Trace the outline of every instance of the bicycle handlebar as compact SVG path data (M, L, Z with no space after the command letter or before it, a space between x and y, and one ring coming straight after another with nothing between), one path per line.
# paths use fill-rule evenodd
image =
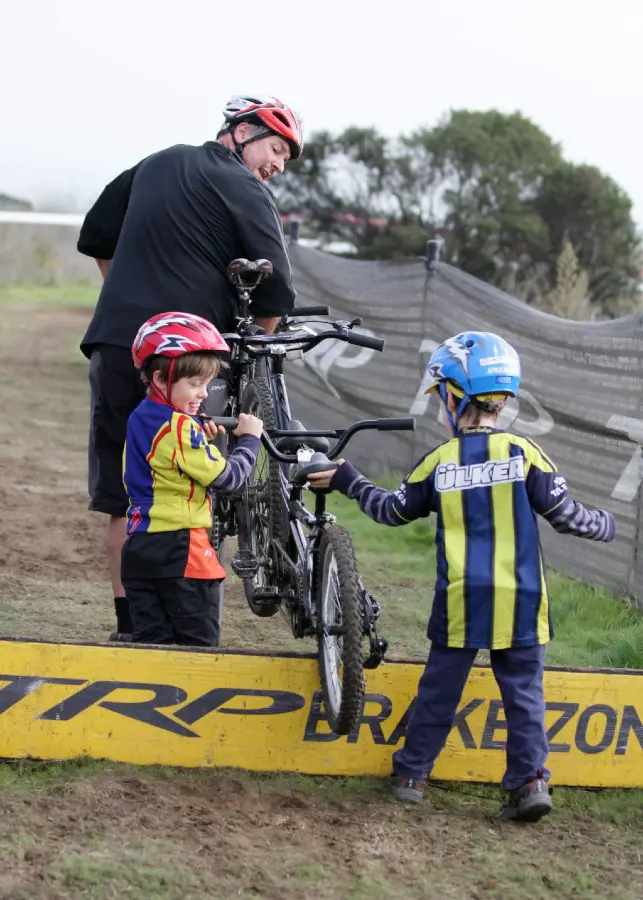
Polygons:
M367 335L351 334L348 339L347 343L381 352L385 345L385 339L375 337L371 337Z
M234 430L238 424L238 419L235 417L213 417L204 415L200 415L197 417L212 422L213 425L223 427L227 430Z
M361 346L381 352L386 344L384 339L353 333L345 326L339 329L328 330L312 335L308 335L295 332L288 333L240 335L235 333L225 333L221 335L227 343L239 342L244 344L248 352L255 356L271 355L270 345L305 345L301 351L305 353L311 350L324 340L333 339L357 346Z
M415 431L415 419L408 417L403 417L399 418L387 418L375 420L377 423L376 429L380 431L408 430Z
M272 438L278 438L286 437L291 439L301 437L304 444L306 437L332 437L338 439L336 445L328 452L327 456L330 460L336 458L349 441L357 432L365 430L392 431L416 431L416 420L412 417L384 418L372 420L361 420L345 429L304 431L276 430L270 435L263 431L261 437L261 442L271 457L282 463L298 463L297 455L282 453L274 444ZM215 425L223 427L227 430L234 430L238 424L238 419L234 417L212 417L200 416L210 421Z

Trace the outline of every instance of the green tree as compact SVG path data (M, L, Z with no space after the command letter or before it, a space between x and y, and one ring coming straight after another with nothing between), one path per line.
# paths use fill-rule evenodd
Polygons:
M537 195L544 177L561 159L560 149L541 129L519 113L507 115L494 110L486 112L451 111L449 118L432 130L418 133L414 138L422 144L438 173L443 187L442 202L444 209L443 222L449 259L466 271L497 284L509 265L516 264L527 271L533 262L532 251L534 247L546 250L547 234L544 222L529 202Z
M579 267L579 261L573 246L570 242L566 241L557 261L555 283L552 289L540 297L536 305L548 312L568 319L587 320L591 318L592 312L589 291L589 278L586 272Z
M349 241L366 255L383 226L394 219L396 203L386 183L386 177L394 171L395 166L388 141L374 129L363 129L351 127L335 137L327 132L316 132L307 144L303 156L289 166L288 174L275 189L276 199L282 213L301 214L308 234Z
M553 278L556 270L556 259L567 241L574 245L580 266L589 274L589 289L594 303L604 307L609 313L611 304L624 295L632 294L638 281L640 265L639 241L632 215L632 203L628 196L608 177L595 167L562 162L546 174L533 204L534 210L546 225L549 237L549 245L545 254L539 256L540 248L534 248L534 255L547 264Z
M594 167L573 165L563 159L560 148L543 130L518 112L453 110L437 125L389 140L375 130L352 127L337 135L321 131L312 136L301 159L292 163L275 193L283 212L303 215L304 235L351 242L360 258L393 258L423 254L427 238L438 232L446 239L446 259L479 278L504 287L531 303L549 295L557 281L559 259L567 242L573 246L581 269L589 278L588 296L597 312L617 316L634 305L641 266L641 248L632 217L632 203L613 181Z

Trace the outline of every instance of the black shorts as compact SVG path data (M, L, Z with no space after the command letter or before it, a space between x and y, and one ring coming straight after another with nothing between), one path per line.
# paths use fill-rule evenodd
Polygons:
M205 580L189 578L159 578L155 579L125 579L124 583L133 625L133 641L151 644L174 644L188 646L218 646L220 637L220 606L221 582L217 580Z
M131 351L125 348L104 344L95 346L91 356L89 368L90 394L90 425L88 455L88 487L90 499L89 509L115 516L125 517L129 503L123 483L123 453L128 418L145 396L145 388L140 376L133 363Z

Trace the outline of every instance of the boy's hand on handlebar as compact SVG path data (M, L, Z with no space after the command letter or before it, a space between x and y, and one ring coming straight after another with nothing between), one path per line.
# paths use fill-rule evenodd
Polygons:
M260 438L263 430L263 424L262 420L253 415L244 413L240 413L238 417L238 424L232 433L237 436L250 435Z
M215 425L212 421L206 420L202 420L202 426L203 430L206 436L209 441L215 440L217 436L225 433L225 429L223 426L219 426Z

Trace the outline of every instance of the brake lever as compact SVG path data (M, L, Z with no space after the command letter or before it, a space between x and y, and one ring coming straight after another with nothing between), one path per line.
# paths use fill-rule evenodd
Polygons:
M356 327L361 326L363 322L362 317L357 317L350 321L346 321L342 320L332 323L334 328L340 332L349 331Z

